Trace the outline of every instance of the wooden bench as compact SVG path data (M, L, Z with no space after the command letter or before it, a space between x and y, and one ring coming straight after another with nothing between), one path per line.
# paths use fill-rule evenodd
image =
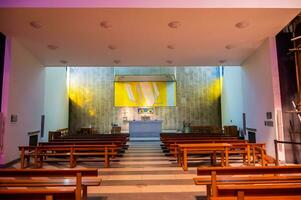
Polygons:
M235 167L206 167L208 168L200 167L197 169L197 173L198 177L194 178L195 184L200 185L207 185L207 196L217 197L223 194L223 189L226 190L223 186L226 185L233 185L233 189L237 192L238 185L246 185L255 184L260 185L261 183L264 189L264 184L280 184L301 183L301 165L297 165L295 166L257 166Z
M69 196L73 194L76 200L80 200L83 195L83 199L87 199L87 186L99 186L101 182L100 178L83 179L83 177L98 177L98 169L0 169L0 187L8 187L9 189L0 189L0 200L4 195L14 196L13 190L15 190L16 196L24 194L38 194L40 195L45 194L45 198L50 200L54 197L67 194ZM57 189L52 188L50 189L40 189L40 187L60 187ZM29 187L26 189L11 189L15 187ZM47 177L49 179L44 179Z
M65 161L69 162L70 169L76 166L79 157L88 156L104 157L105 167L110 167L110 159L116 157L118 149L116 145L108 144L104 145L101 144L97 145L68 145L34 146L19 146L21 169L25 168L25 161L29 165L31 156L34 158L34 165L37 169L43 166L43 162L60 162ZM69 158L64 160L52 159L53 160L47 159L50 157L56 157ZM96 162L97 160L93 159L87 160L86 158L85 162L90 161Z
M284 195L287 196L299 196L300 199L301 197L301 180L298 181L300 182L286 183L281 183L280 181L276 183L267 183L261 184L263 183L249 184L242 184L236 185L238 184L228 185L218 185L217 188L218 192L218 196L223 197L229 196L236 197L236 199L240 200L244 200L246 196L251 197L249 196L257 197L257 199L259 199L269 195L270 197L280 196L280 197Z
M51 146L68 145L116 145L118 149L123 150L127 148L126 142L124 141L99 141L95 140L87 141L78 140L70 141L66 140L68 141L59 141L43 142L39 142L38 146Z
M179 165L182 166L183 170L186 171L188 170L188 155L203 154L208 154L208 153L212 155L211 159L213 164L215 161L215 154L220 152L221 156L221 162L222 166L228 166L229 164L229 149L231 145L226 143L203 143L201 144L178 144L178 158L177 160Z
M178 144L194 144L211 143L227 143L232 144L237 143L241 144L242 143L247 143L247 141L243 140L237 140L219 139L215 139L207 140L200 139L192 140L188 139L190 140L172 140L167 143L166 146L169 152L175 157L177 157L177 152Z
M50 200L75 200L75 190L74 188L70 188L50 189L45 189L27 188L25 189L0 189L0 199L21 200L19 199L26 200L43 200L41 199Z

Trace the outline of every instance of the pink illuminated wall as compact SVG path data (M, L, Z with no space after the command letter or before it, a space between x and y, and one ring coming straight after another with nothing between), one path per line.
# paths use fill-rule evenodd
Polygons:
M290 0L288 1L280 0L221 0L0 0L0 7L36 7L58 8L62 7L69 8L90 8L94 7L103 8L301 8L301 0Z

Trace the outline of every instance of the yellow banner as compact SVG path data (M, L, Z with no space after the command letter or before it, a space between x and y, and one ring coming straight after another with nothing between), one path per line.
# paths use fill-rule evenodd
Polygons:
M148 107L169 106L176 106L176 82L115 82L114 87L115 85L115 107Z

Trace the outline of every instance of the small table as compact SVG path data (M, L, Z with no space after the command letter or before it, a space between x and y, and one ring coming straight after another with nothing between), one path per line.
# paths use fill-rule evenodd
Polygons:
M220 152L221 154L221 162L222 166L229 166L229 149L231 146L231 144L225 143L203 143L201 144L178 144L178 164L182 167L184 171L188 171L188 155L191 154L207 154L209 153L214 156L212 156L213 160L215 160L215 156L216 152Z

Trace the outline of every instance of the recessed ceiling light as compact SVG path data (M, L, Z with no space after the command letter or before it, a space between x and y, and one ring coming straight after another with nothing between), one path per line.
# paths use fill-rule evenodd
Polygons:
M251 24L247 21L242 21L237 23L236 22L235 27L241 29L246 28Z
M121 61L117 59L116 58L113 62L116 64L119 64Z
M167 45L167 48L172 50L176 48L175 47L174 45Z
M42 24L36 21L32 21L28 24L33 28L38 29L42 28Z
M55 50L59 48L58 46L54 45L50 45L52 44L48 45L47 44L47 48L51 50Z
M60 60L60 63L65 64L67 64L69 62L65 60Z
M218 63L222 64L226 62L228 60L222 59L218 61L220 62Z
M229 50L235 48L235 46L230 44L226 45L225 48Z
M182 24L178 21L172 21L168 23L168 25L170 28L174 28L175 29L180 27L181 25Z
M108 49L113 50L117 49L117 47L113 45L108 45Z
M102 21L100 24L101 27L107 29L112 27L112 25L107 21Z
M166 60L167 65L168 64L172 64L174 62L171 60Z

